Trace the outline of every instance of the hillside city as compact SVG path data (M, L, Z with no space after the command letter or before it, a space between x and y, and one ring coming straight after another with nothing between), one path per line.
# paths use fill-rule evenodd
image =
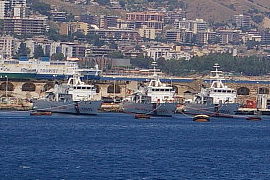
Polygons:
M223 21L206 20L199 16L190 19L187 11L188 5L183 1L145 1L141 3L136 1L114 0L58 0L64 6L59 6L44 0L0 0L0 34L0 59L14 59L25 60L34 58L46 61L50 60L68 60L77 61L83 67L93 67L96 63L105 72L118 72L122 70L136 68L149 68L152 61L156 60L162 65L161 70L172 75L182 75L196 72L201 73L210 69L215 62L226 63L225 70L244 75L268 75L270 48L270 13L266 11L263 12L255 8L251 8L245 11L234 11L230 19ZM83 8L81 13L72 13L72 7L93 7L87 13ZM197 62L201 62L201 66L196 68ZM257 68L249 64L257 64ZM234 9L233 5L227 8ZM96 12L92 9L96 7Z

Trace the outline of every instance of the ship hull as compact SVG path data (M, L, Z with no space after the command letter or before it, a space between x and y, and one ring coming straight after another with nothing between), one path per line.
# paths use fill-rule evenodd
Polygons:
M64 80L69 78L73 75L56 74L46 74L28 73L5 73L1 72L0 75L0 77L4 77L6 76L10 79L28 79L47 80ZM100 76L92 75L86 75L82 77L82 80L99 80L100 78Z
M7 73L1 72L0 75L0 77L8 77L10 79L33 79L37 76L36 75L35 73Z
M137 103L129 102L126 102L122 103L122 108L125 113L145 114L146 114L154 116L166 116L170 117L175 113L176 109L176 103L163 103L159 104L155 103Z
M184 113L188 114L197 115L203 114L212 116L229 117L233 117L233 115L235 115L239 107L239 104L235 103L230 103L218 105L214 104L202 104L190 103L186 103L184 109Z
M37 111L47 111L55 113L77 114L88 115L95 115L97 114L102 102L100 101L90 101L70 102L62 102L43 100L38 100L33 103L33 109Z

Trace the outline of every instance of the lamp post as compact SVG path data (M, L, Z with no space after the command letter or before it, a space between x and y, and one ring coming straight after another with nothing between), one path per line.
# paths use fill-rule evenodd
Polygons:
M114 89L113 101L115 104L115 95L116 97L115 93L116 87L115 81L115 77L113 77Z
M5 91L6 89L5 93L6 99L7 97L8 85L8 76L4 76L6 77L6 84Z

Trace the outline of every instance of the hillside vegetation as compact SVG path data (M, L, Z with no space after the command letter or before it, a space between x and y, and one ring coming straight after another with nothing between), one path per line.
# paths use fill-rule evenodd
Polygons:
M222 22L230 20L234 14L244 13L249 12L254 12L265 14L267 13L270 14L270 0L120 0L120 4L126 6L130 10L143 10L148 7L152 8L163 7L167 7L174 8L179 7L186 8L188 18L202 18L208 21L213 22ZM94 14L116 14L120 15L123 12L107 9L109 8L105 6L89 5L78 5L60 0L39 0L41 1L65 10L75 15L83 14L88 12Z

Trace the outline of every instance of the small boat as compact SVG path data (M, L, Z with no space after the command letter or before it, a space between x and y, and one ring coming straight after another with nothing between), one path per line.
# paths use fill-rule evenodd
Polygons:
M135 119L150 119L150 115L144 114L135 114Z
M257 121L262 120L260 116L249 116L251 117L247 117L246 120L248 120Z
M210 120L210 116L206 115L197 115L193 117L193 121L200 122L209 122Z
M45 115L50 116L52 115L52 112L40 112L34 111L36 112L30 112L30 115L33 116L41 116Z

